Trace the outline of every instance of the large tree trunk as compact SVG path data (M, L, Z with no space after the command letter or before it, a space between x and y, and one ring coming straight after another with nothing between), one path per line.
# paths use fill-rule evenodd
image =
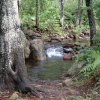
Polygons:
M27 74L27 70L25 64L24 50L25 44L25 39L26 39L23 33L19 28L20 24L18 13L18 9L17 0L0 0L0 88L2 89L7 89L16 90L20 91L24 93L30 92L34 95L37 95L37 91L30 85Z
M87 13L89 21L90 31L90 44L92 47L93 44L93 40L92 42L93 37L96 33L96 29L94 16L93 11L92 4L92 0L85 0L86 2L87 9Z

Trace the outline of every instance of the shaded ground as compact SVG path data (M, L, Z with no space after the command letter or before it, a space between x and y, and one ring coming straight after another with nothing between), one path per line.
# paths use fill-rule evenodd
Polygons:
M61 81L60 80L52 81L40 81L40 80L36 82L33 84L36 88L37 87L42 90L46 92L45 93L41 92L40 91L41 98L35 98L35 97L28 94L27 95L23 95L18 93L19 99L15 99L18 100L69 100L67 98L70 96L79 96L80 94L78 90L77 89L77 88L70 86L63 87ZM13 93L11 91L10 93L6 91L6 92L0 94L0 100L12 100L14 99L9 99Z
M49 81L45 80L46 81L40 80L35 82L33 83L35 84L31 84L36 87L37 87L37 88L42 90L46 92L44 93L45 92L41 92L39 93L41 98L37 98L29 94L26 95L15 92L7 92L9 91L0 92L0 100L100 100L100 95L98 94L97 96L93 96L90 91L91 91L91 89L82 87L81 88L79 87L72 86L72 85L68 83L68 85L67 86L63 86L62 81L62 80ZM85 98L85 99L82 97L83 95ZM95 91L94 93L96 93Z
M68 95L69 96L73 96L77 95L78 96L80 94L77 89L71 86L69 86L63 87L61 82L63 81L55 80L57 81L50 81L52 82L48 81L49 82L45 81L41 81L35 82L37 83L33 85L41 89L42 90L43 90L47 93L45 94L46 93L41 93L42 97L40 100L67 100Z

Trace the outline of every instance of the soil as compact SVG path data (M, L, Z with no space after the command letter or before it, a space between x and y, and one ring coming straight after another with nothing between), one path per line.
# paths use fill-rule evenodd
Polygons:
M32 85L39 89L43 91L44 92L39 92L40 96L40 98L36 98L36 97L29 94L25 94L27 95L19 93L18 93L14 91L10 91L10 92L8 91L0 92L0 100L77 100L75 99L70 99L70 97L81 97L79 96L86 98L87 95L88 97L88 94L91 94L91 89L93 88L90 88L90 85L91 83L83 87L77 87L74 85L72 85L68 83L69 85L64 86L62 83L63 80L57 80L53 81L43 80L45 81L41 80L37 80L39 81L35 81L33 85L32 83ZM15 93L19 94L18 95L18 97L17 97L18 99L8 99ZM100 100L95 98L97 97L93 97L96 99L91 99L92 100ZM79 100L83 100L84 99L77 99ZM85 99L85 100L89 100L89 99Z
M20 100L67 100L65 99L69 96L79 96L80 94L77 88L76 88L72 86L63 86L62 84L62 80L48 81L47 80L45 81L41 80L43 81L39 80L40 81L37 81L33 84L31 84L39 89L45 91L43 92L38 93L40 94L40 98L37 98L29 94L25 95L18 93L18 96L22 98L24 99L17 99ZM7 91L3 92L0 94L0 100L11 100L8 98L10 98L13 93L14 92L10 92Z

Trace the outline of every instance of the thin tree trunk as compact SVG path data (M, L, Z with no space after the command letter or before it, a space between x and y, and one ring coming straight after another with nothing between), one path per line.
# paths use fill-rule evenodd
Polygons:
M40 12L42 13L44 10L44 5L45 1L44 0L40 0Z
M60 18L61 16L60 20L61 26L63 29L64 25L64 0L60 0Z
M86 2L87 9L87 13L89 21L90 31L90 44L92 47L93 44L93 40L92 42L93 37L96 33L96 29L94 16L93 11L92 4L92 0L85 0Z
M78 4L77 15L76 25L79 26L81 25L82 21L82 16L83 10L80 8L83 6L84 2L83 0L78 0Z
M78 0L78 5L77 16L76 25L79 26L80 26L81 22L81 0Z
M18 6L18 12L19 10L19 2L21 1L17 0Z
M38 31L39 25L39 0L36 0L36 27Z
M18 7L17 0L0 0L0 88L1 88L0 90L4 89L13 90L17 90L22 92L25 93L31 92L32 94L37 96L37 90L33 89L29 82L27 74L27 70L25 64L24 49L26 44L25 43L25 39L26 39L24 34L23 33L20 29L20 22L18 12Z

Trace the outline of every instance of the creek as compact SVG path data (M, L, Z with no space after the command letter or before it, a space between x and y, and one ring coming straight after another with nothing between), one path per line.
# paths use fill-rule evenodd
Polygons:
M65 73L66 75L67 70L72 66L74 61L70 60L67 61L63 60L63 47L61 46L56 46L58 47L52 46L54 47L51 47L46 50L47 60L39 62L30 61L26 61L28 62L26 63L28 68L28 72L31 79L34 80L58 80L62 78Z

